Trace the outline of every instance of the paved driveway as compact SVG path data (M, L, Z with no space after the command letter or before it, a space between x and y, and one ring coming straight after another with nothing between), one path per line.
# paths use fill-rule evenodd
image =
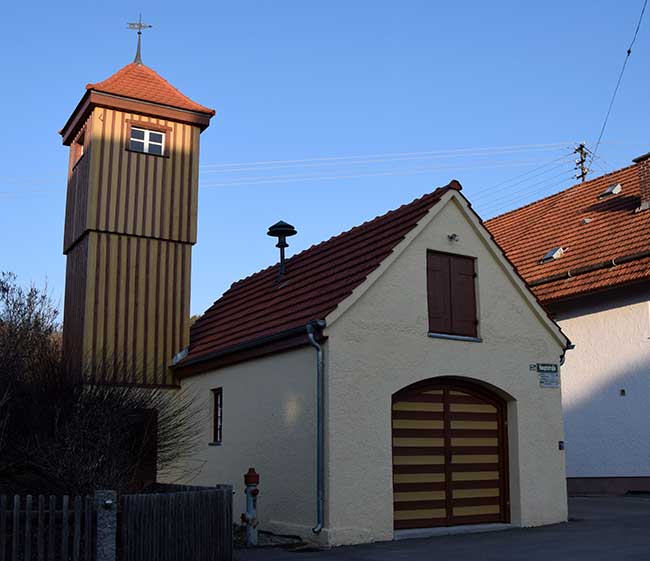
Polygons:
M294 552L278 549L237 550L235 557L237 561L401 561L409 560L480 561L650 561L650 497L618 497L608 498L594 497L590 498L574 498L570 500L570 519L568 523L540 528L511 530L479 534L471 534L407 540L337 548L326 551L306 552Z

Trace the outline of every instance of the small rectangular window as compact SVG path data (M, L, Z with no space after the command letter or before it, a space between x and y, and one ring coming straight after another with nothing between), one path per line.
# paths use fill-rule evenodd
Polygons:
M222 444L222 438L223 394L222 388L217 388L212 390L213 398L213 444Z
M470 257L428 251L427 256L427 280L429 331L434 333L472 337L476 337L478 320L477 315L475 285L475 260Z
M159 155L164 155L165 133L131 126L129 145L129 150L145 153Z

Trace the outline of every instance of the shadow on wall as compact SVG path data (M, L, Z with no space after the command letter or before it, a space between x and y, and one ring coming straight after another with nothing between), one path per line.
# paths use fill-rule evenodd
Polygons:
M566 448L567 478L623 478L648 477L643 486L644 490L650 490L650 363L643 364L639 362L625 369L609 372L607 383L592 386L591 390L571 402L567 400L566 378L570 373L563 374L563 404ZM612 492L624 492L638 489L642 482L630 481L624 488L611 486Z

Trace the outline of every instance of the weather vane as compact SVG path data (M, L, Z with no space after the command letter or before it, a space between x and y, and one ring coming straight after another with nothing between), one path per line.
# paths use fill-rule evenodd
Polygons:
M142 18L140 13L139 22L128 23L128 29L137 30L138 41L137 42L137 49L136 54L134 59L134 63L138 64L142 64L141 53L141 40L142 30L152 28L152 25L142 23Z

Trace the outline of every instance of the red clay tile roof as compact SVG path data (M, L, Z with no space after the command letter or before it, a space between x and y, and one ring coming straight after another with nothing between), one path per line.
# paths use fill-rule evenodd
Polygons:
M237 282L198 319L191 328L189 353L180 365L240 344L302 326L313 320L323 319L374 271L381 263L449 189L461 190L460 184L454 180L448 185L405 205L295 255L286 261L286 276L281 283L277 284L278 264Z
M634 212L640 205L640 186L639 165L637 164L574 186L566 190L489 220L484 224L527 282L532 283L531 289L543 304L650 278L650 259L646 258L551 282L534 283L547 277L621 257L650 250L650 210ZM542 264L539 260L554 247L562 247L567 250L560 259ZM603 198L598 197L608 187L618 183L623 187L621 193Z
M192 111L214 115L215 111L193 101L183 94L153 70L145 65L134 63L130 63L102 82L86 85L86 89L130 98Z

